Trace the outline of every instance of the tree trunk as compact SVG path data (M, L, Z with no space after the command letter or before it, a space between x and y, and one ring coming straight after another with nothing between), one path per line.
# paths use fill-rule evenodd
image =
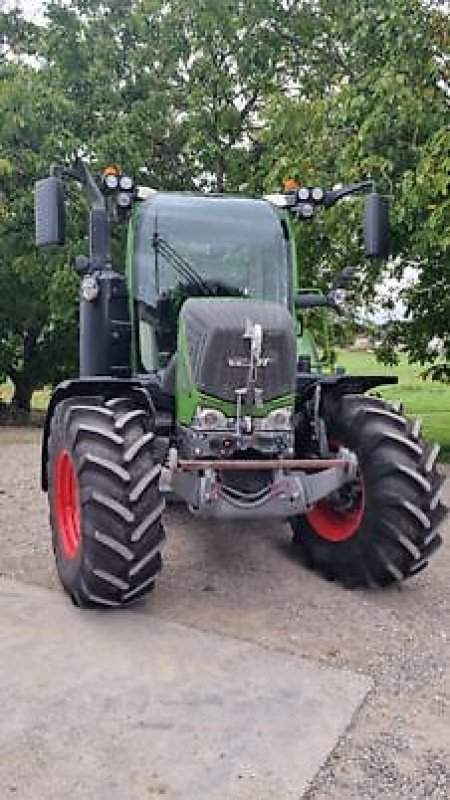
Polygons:
M23 345L23 363L20 371L16 370L10 371L10 377L14 384L14 392L11 404L12 411L28 414L31 410L31 402L34 386L32 375L32 363L35 356L37 335L32 329L25 334Z
M14 385L14 392L11 404L12 410L24 413L29 413L31 410L31 401L33 392L33 388L24 377L23 375L19 375L15 378Z
M219 156L216 162L216 166L215 175L216 178L215 183L215 192L220 193L220 194L224 193L225 185L225 172L223 159Z

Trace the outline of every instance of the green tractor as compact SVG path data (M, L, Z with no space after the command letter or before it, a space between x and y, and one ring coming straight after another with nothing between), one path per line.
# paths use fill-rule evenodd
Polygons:
M294 547L308 566L348 587L388 585L420 572L441 541L438 531L447 511L439 499L443 480L435 466L439 448L422 440L419 422L406 419L397 408L365 392L396 379L321 372L314 363L311 335L301 323L305 308L336 307L337 293L299 292L292 219L306 220L353 192L365 192L364 236L367 256L382 258L387 255L388 213L386 201L369 181L332 190L300 187L266 199L147 191L113 168L96 180L80 158L73 165L54 168L50 177L37 181L35 199L37 246L64 245L64 183L75 179L84 189L90 202L89 255L75 259L80 278L80 378L60 383L51 398L44 430L42 452L42 488L48 493L54 552L61 583L76 605L118 607L140 600L153 588L162 565L164 503L169 497L185 503L192 515L237 521L274 518L290 522ZM111 225L121 221L129 222L125 271L115 272L111 263Z

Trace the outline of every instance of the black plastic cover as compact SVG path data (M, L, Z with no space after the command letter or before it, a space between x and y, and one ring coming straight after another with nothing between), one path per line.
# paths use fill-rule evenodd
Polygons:
M268 359L257 371L257 387L262 389L262 398L265 402L294 393L296 376L296 336L292 318L286 309L275 303L247 300L215 299L188 299L181 309L180 318L185 326L192 377L197 388L204 393L231 402L236 402L236 390L246 387L249 371L250 339L244 336L248 323L262 325L262 359Z
M366 196L364 222L364 239L366 255L373 258L387 258L389 254L389 208L387 198L382 196L375 191Z
M127 284L124 276L109 270L105 270L96 276L98 295L94 300L86 300L83 296L83 282L81 286L80 311L80 377L87 378L98 376L109 376L119 378L129 378L131 374L130 354L131 344L131 325L129 313Z

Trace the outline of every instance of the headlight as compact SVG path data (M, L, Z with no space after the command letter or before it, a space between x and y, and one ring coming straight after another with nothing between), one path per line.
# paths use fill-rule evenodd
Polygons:
M227 427L227 417L220 411L215 409L203 408L198 408L193 422L194 427L198 427L206 429L222 429Z
M267 431L284 431L292 429L292 408L281 408L273 411L260 421L260 430Z

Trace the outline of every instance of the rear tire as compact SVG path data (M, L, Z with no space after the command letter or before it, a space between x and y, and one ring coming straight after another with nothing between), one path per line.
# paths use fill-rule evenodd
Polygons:
M164 503L160 496L158 485L161 467L155 456L155 441L149 414L125 397L104 401L98 398L74 398L62 402L56 409L52 420L49 444L48 491L53 546L57 569L62 585L75 604L82 607L102 606L119 607L140 599L152 589L162 565L161 549L165 536L161 520Z
M407 420L393 407L377 398L363 395L342 396L324 415L329 440L354 452L358 459L358 480L348 489L344 488L332 497L320 502L310 513L292 518L293 544L307 566L316 570L328 579L340 581L349 588L366 585L384 586L416 574L427 565L429 558L442 542L438 530L448 511L438 497L444 478L434 467L439 447L426 444L421 437L419 423Z

